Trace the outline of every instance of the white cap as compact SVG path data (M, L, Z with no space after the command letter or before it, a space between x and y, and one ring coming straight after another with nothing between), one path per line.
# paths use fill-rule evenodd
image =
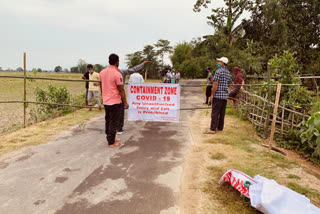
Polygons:
M222 58L218 58L215 60L223 62L224 64L228 64L228 60L229 61L227 57L220 57Z

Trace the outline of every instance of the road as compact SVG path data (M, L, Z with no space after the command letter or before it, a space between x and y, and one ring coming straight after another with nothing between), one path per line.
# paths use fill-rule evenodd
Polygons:
M193 115L193 111L181 111L180 118L180 123L142 122L133 122L125 121L125 131L120 137L121 141L127 144L121 148L108 148L103 131L104 123L104 114L100 115L86 124L65 132L56 140L41 145L28 147L18 151L10 153L0 158L0 213L10 214L23 213L42 214L46 213L53 214L87 213L136 214L164 214L179 213L180 186L183 169L184 158L192 143L192 138L190 134L190 119ZM202 89L198 87L182 88L181 97L181 108L192 107L201 105ZM188 81L187 84L200 84L201 81Z

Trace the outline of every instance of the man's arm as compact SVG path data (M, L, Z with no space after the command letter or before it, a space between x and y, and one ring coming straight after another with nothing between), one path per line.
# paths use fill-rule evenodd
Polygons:
M217 90L219 83L218 81L215 81L213 84L212 92L210 98L212 103L214 95Z
M210 81L212 85L214 84L213 79L211 76Z
M125 75L129 75L134 73L143 69L144 65L148 64L150 61L144 61L144 62L132 68L126 69L120 69L120 72Z
M125 92L124 87L123 85L117 85L117 88L124 103L125 107L125 109L128 109L129 107L128 102L127 104L126 96Z

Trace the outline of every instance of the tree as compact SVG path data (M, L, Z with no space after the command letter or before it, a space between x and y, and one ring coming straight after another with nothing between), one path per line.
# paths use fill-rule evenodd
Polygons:
M16 69L18 72L23 72L24 71L23 68L19 67Z
M156 53L156 54L160 56L162 65L163 68L164 66L164 55L167 53L172 53L172 49L173 49L171 45L170 47L170 41L161 39L154 45L158 49Z
M232 43L233 37L232 30L234 29L236 21L237 21L245 10L249 10L252 6L252 1L248 0L224 0L226 7L222 7L214 9L212 9L213 15L206 17L210 20L207 23L215 28L216 31L221 31L225 33L228 37L228 41L231 45ZM199 12L201 11L201 7L205 7L207 8L209 3L211 3L211 0L197 0L196 4L194 6L194 10L195 12Z
M191 44L186 42L182 42L184 43L177 44L174 49L173 54L171 57L171 59L173 67L177 68L186 60L188 60L192 58L193 54L193 48Z
M125 60L128 67L130 68L140 64L144 59L143 54L141 51L137 51L131 54L127 54Z
M68 73L70 71L66 68L64 69L63 70L64 73Z
M38 71L36 68L33 68L32 71L33 75L36 76Z
M54 68L54 72L62 72L62 67L61 66L57 66Z
M105 67L100 64L95 64L94 67L94 71L98 72L98 74L101 70L105 69L103 68Z
M38 67L37 72L41 73L39 72L42 72L42 70L43 69L39 68Z
M81 59L80 58L77 65L79 69L79 72L83 74L87 72L87 62L86 64L85 60Z
M79 68L77 67L71 67L70 70L71 73L80 73L79 70Z
M2 71L2 67L0 67L0 71Z

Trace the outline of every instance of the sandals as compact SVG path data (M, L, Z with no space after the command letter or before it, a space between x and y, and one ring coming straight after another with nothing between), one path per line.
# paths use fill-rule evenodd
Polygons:
M209 129L209 130L206 131L202 134L216 134L218 132L214 131L213 131Z
M113 143L115 144L108 145L108 147L121 147L123 145L121 143L117 142Z

